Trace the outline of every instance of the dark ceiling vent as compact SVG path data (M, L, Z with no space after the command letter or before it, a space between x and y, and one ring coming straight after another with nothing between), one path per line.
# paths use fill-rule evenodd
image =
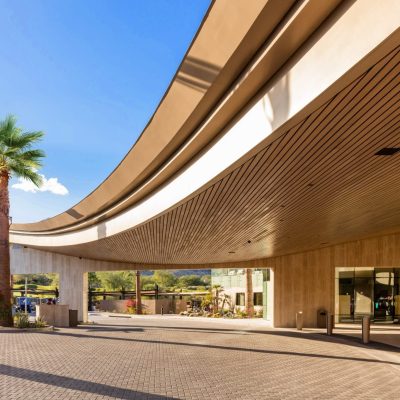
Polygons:
M400 148L394 147L386 147L388 148L383 148L376 153L375 154L375 155L382 156L390 156L395 154L399 152L400 152Z

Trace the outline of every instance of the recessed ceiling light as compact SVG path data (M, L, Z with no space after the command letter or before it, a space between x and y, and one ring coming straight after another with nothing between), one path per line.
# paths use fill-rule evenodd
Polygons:
M375 153L375 155L384 156L390 156L395 154L399 152L400 152L400 148L396 147L385 147L387 148L382 148L382 149Z
M250 244L251 242L251 240L249 240L246 242Z

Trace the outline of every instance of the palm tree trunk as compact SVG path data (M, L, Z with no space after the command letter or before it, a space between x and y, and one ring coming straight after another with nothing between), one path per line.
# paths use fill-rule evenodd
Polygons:
M12 326L11 303L11 287L10 264L9 235L9 194L8 190L9 176L7 172L3 172L0 176L0 326Z
M141 313L142 315L142 310L141 293L141 289L140 270L136 271L136 314L140 315Z
M245 307L248 318L252 318L254 315L253 287L252 282L252 274L253 270L248 268L246 270L246 282L245 303Z

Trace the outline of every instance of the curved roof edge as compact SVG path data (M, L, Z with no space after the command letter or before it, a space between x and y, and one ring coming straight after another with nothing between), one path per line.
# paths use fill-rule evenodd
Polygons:
M193 139L193 134L228 91L233 92L232 85L265 42L274 39L274 32L288 14L308 13L309 26L302 28L305 36L317 26L341 1L333 0L319 9L317 14L314 7L302 5L294 0L262 0L249 3L244 1L234 4L228 0L221 0L212 4L198 32L160 104L139 138L123 160L101 185L79 203L65 212L56 216L36 223L26 224L13 224L12 231L38 232L79 229L83 226L99 222L119 213L141 200L172 177L213 139L228 121L223 119L211 129L205 130ZM245 105L260 86L254 85L253 91L241 96L243 102L230 110L232 115ZM276 72L271 68L269 79ZM316 15L310 19L310 14Z
M211 4L189 48L167 90L150 120L138 139L118 166L97 188L76 205L63 213L39 222L26 224L13 224L12 230L41 231L57 229L82 222L111 207L127 196L160 168L188 137L208 111L215 103L232 80L235 69L227 65L243 39L248 33L255 20L266 6L278 16L270 20L276 24L294 1L292 0L282 2L279 13L276 5L280 0L266 0L249 2L236 2L234 7L229 0L222 0ZM235 68L243 68L242 64Z

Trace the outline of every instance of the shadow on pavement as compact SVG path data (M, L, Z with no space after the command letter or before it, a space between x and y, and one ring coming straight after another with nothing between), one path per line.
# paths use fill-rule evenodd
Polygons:
M11 366L3 364L0 364L0 375L12 377L59 387L67 389L96 394L109 397L127 400L132 399L161 400L169 399L173 400L177 398L158 395L121 388L99 383L72 378L58 375Z
M272 328L267 330L228 329L220 328L202 328L190 327L170 326L144 325L140 329L144 332L146 329L177 330L182 330L186 332L199 332L225 334L235 334L239 333L268 335L316 341L337 342L337 338L348 341L347 345L388 351L389 352L399 352L399 348L391 345L373 341L373 338L368 346L363 345L361 339L361 333L359 338L342 334L336 333L332 336L328 336L321 332L314 332L305 330L303 331L286 331L276 330ZM101 327L107 327L110 332L115 331L122 331L125 326L127 332L132 325L123 325L101 324L85 329L95 332L100 332ZM82 325L79 329L83 329ZM138 330L139 328L134 328Z

